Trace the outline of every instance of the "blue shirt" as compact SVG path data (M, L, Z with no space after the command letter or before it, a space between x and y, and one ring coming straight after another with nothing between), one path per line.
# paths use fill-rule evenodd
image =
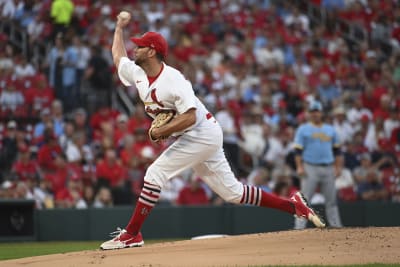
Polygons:
M323 103L323 104L327 105L331 104L332 101L340 97L341 94L339 88L333 85L326 86L328 87L318 86L317 89L318 93Z
M333 147L339 147L340 145L338 136L333 126L327 124L323 124L319 127L311 123L307 123L300 126L297 130L295 136L295 147L303 150L302 157L304 162L312 164L330 164L334 162Z
M74 86L76 83L76 72L78 59L78 52L76 48L72 46L71 46L66 49L66 50L64 54L64 58L63 77L63 86L67 87L68 86Z
M43 135L45 131L46 127L45 123L41 122L39 122L34 126L34 130L33 134L35 138L37 138ZM64 132L63 131L63 121L53 120L53 124L54 124L53 128L53 132L57 137L61 136Z

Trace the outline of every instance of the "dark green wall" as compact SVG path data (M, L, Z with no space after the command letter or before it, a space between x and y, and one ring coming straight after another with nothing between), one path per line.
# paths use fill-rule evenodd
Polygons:
M154 208L148 219L144 224L142 232L145 238L149 239L172 238L189 238L194 236L210 234L228 234L232 235L239 234L287 230L292 228L294 218L290 215L276 210L245 206L237 206L229 205L221 207L178 207L159 206ZM117 207L108 209L71 210L67 209L43 210L37 210L34 214L35 225L33 239L38 240L105 240L109 238L108 234L118 227L125 227L134 207ZM392 203L363 203L346 203L340 204L340 211L344 225L351 227L382 226L400 226L400 204ZM10 236L6 237L0 235L0 240L10 240ZM314 207L323 214L323 206Z

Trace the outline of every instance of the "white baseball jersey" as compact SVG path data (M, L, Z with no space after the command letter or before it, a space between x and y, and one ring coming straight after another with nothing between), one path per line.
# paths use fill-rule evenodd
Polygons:
M137 65L126 57L122 57L118 69L118 75L124 85L129 86L135 84L138 89L139 95L145 106L145 111L154 118L157 113L164 110L173 110L179 115L192 108L196 108L196 123L180 133L174 133L180 137L161 154L149 167L144 178L146 182L163 187L166 181L178 175L186 169L191 168L218 194L227 201L239 203L243 193L243 186L234 176L224 154L222 146L222 132L221 127L195 95L190 82L177 70L163 63L163 70L150 86L146 73Z
M177 70L163 63L163 70L154 82L149 87L149 82L146 74L141 67L140 67L126 57L121 58L118 71L119 77L123 84L127 86L135 85L138 89L139 95L145 106L145 110L153 119L160 111L167 110L172 110L177 114L182 114L191 108L196 108L196 123L189 128L184 130L187 131L194 128L211 116L205 107L195 95L191 83ZM182 133L175 133L175 135L179 135Z

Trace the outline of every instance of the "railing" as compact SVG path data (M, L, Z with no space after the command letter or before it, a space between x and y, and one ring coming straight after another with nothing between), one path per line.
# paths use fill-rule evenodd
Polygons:
M0 21L0 32L7 34L9 41L19 49L26 58L28 55L28 39L29 37L26 31L25 31L12 20L2 19Z
M117 99L115 99L118 104L123 106L123 109L126 110L129 115L134 113L135 109L135 107L125 90L121 87L118 87L115 92L116 92L115 97Z

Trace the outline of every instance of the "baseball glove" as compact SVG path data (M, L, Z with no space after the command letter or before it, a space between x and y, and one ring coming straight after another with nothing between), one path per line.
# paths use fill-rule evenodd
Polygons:
M154 128L158 128L170 122L174 116L174 112L172 111L164 111L166 112L162 112L158 113L152 122L151 126L148 132L149 136L151 141L156 142L157 142L163 139L165 139L168 137L163 137L158 139L154 139L152 135L152 131Z

